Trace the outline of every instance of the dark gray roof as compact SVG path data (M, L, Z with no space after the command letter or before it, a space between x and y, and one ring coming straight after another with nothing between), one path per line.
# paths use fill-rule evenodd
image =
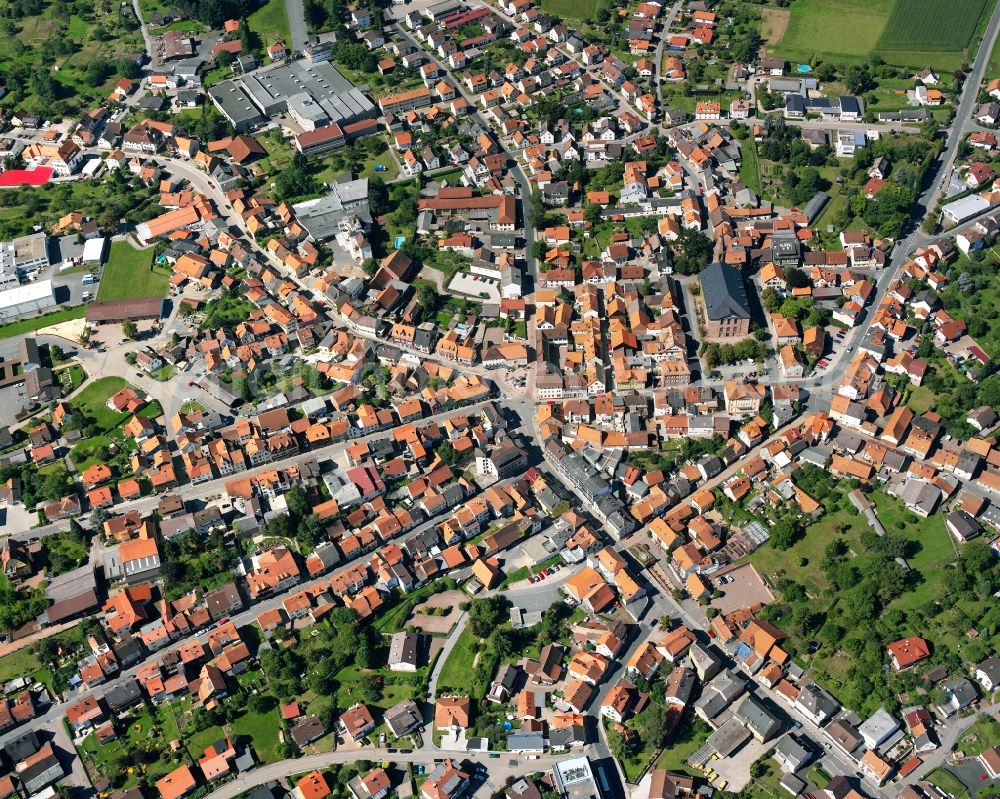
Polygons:
M710 320L719 320L732 317L750 319L751 313L745 283L739 269L726 266L719 262L715 262L702 271L699 276L707 315Z
M110 690L105 696L105 700L110 710L115 711L125 709L141 699L142 694L137 682L133 679L129 679L124 683Z

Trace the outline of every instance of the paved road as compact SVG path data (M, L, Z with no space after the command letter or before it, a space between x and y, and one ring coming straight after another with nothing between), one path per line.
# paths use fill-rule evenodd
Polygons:
M391 431L381 431L369 435L314 448L289 457L249 469L245 472L196 484L186 483L171 492L177 494L186 502L202 500L224 493L226 482L245 474L253 474L268 468L281 469L310 460L327 460L338 455L352 443L363 442L391 435ZM68 529L69 521L61 521L15 533L9 536L17 540L25 540L42 537ZM159 501L159 496L153 495L116 505L115 510L121 513L136 509L144 513L155 509ZM491 399L424 417L423 422L440 421L461 412L468 413L482 408L492 402L502 406L502 402Z
M146 24L139 4L139 0L132 0L132 6L137 19L140 25L140 29L144 44L145 49L151 60L154 58L155 53L151 38L148 32Z
M661 72L665 45L669 35L669 30L683 5L683 0L677 0L664 18L659 36L659 42L656 49L654 57L654 83L656 87L657 100L658 106L662 109L663 105Z
M303 0L284 0L289 24L291 41L285 45L296 51L301 51L308 43L308 35L305 17ZM266 42L266 46L273 42Z
M332 765L354 763L361 759L381 760L378 750L342 749L334 752L309 755L296 759L289 759L258 767L208 794L204 799L232 799L255 787L293 775L314 770L322 770ZM487 753L474 752L466 753L455 753L455 759L485 766L495 787L502 787L507 777L522 774L527 770L545 771L566 756L545 755L531 761L529 767L523 756L504 753L497 759L491 759ZM399 764L424 764L433 767L433 758L443 758L442 753L416 751L409 753L394 753L385 757Z

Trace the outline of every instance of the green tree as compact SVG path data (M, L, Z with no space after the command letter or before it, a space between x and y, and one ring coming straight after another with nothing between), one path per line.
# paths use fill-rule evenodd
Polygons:
M470 602L469 611L469 623L471 632L479 638L488 638L495 629L506 620L509 601L499 595L494 597L475 598Z
M770 532L770 542L777 550L787 550L799 540L803 533L803 529L800 523L794 518L785 517L774 524Z

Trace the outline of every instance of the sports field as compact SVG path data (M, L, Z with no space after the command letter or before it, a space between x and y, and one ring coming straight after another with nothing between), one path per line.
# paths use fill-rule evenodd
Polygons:
M889 63L915 67L930 66L946 70L956 69L962 64L985 8L993 6L992 0L848 0L797 0L791 6L786 28L778 41L768 49L793 62L807 63L815 58L847 62L862 61L874 52Z

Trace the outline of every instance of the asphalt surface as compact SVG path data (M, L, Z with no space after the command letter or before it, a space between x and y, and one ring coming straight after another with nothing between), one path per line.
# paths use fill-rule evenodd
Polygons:
M308 43L308 35L304 12L304 5L303 0L284 0L289 24L291 41L285 45L296 51L301 51ZM270 41L264 44L271 44Z

